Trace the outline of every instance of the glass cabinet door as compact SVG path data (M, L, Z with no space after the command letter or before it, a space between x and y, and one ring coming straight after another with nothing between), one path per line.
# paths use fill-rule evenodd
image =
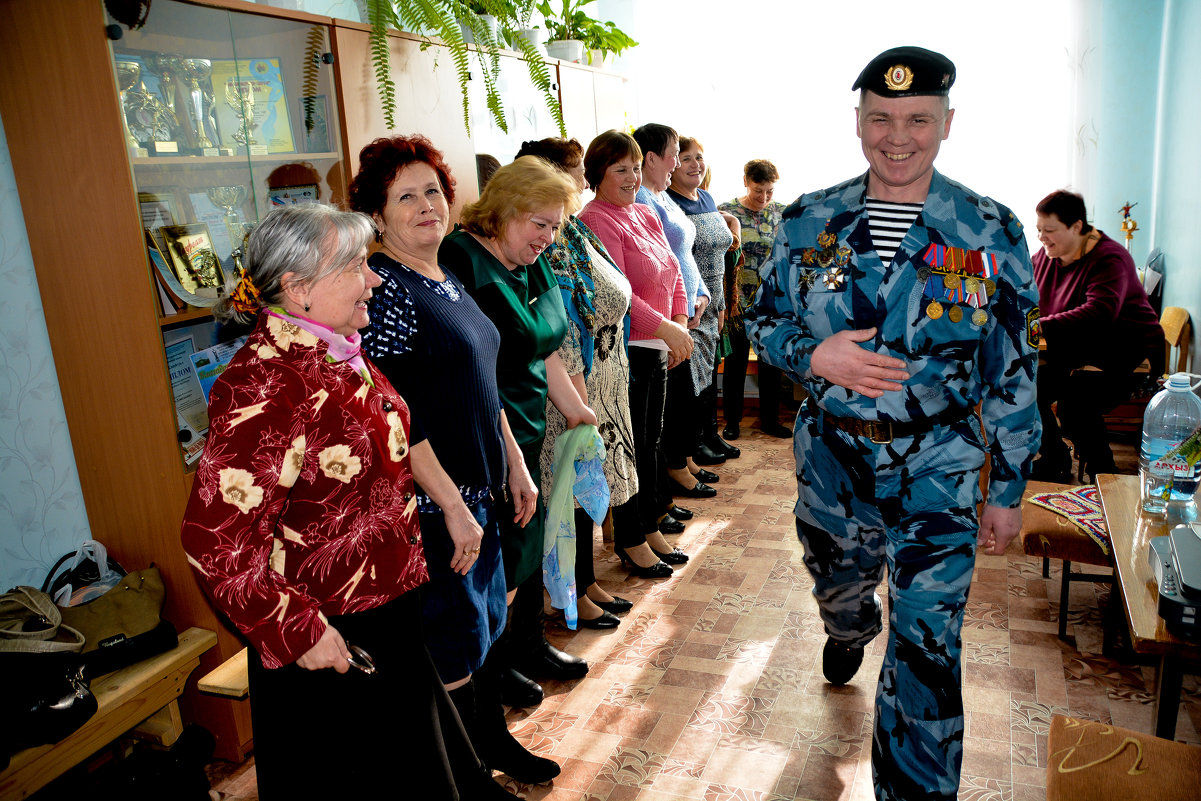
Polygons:
M151 9L145 26L110 44L128 151L146 243L148 276L163 337L165 366L172 384L182 457L189 471L199 458L207 429L206 392L236 347L221 344L241 332L216 326L209 310L238 278L242 242L255 223L274 206L317 201L341 202L345 195L336 91L327 26L170 0L158 0Z

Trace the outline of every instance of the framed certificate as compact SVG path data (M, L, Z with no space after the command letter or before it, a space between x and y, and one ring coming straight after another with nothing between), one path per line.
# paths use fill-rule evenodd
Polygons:
M274 187L269 189L269 200L272 207L314 202L318 201L318 185L302 185L300 186L292 186Z
M207 226L200 222L182 225L164 226L159 229L167 249L166 257L173 268L183 288L189 293L216 300L222 292L225 281L220 262L214 251L212 242Z
M259 155L271 153L291 153L296 151L288 110L283 79L278 58L254 58L250 59L213 59L211 78L221 146L235 148L236 153Z

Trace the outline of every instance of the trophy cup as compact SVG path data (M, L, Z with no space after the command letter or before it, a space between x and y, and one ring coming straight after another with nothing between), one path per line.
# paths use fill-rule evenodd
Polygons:
M148 154L146 150L133 135L129 127L127 115L127 93L139 82L141 75L141 64L135 61L120 59L115 59L115 69L119 90L119 101L124 134L127 146L134 157L144 157Z
M269 107L255 101L255 84L238 81L227 82L225 89L226 103L232 110L237 121L237 129L231 136L248 155L264 155L268 152L266 146L259 143L254 136L254 132L269 111Z
M179 143L172 137L180 128L180 119L177 109L177 94L179 87L175 75L182 71L181 57L158 53L147 57L147 65L158 74L161 100L146 93L146 99L142 102L143 114L152 114L160 124L156 126L156 134L150 144L156 154L179 154Z
M220 207L225 212L223 219L230 237L231 247L234 254L240 255L240 250L243 238L245 234L244 227L238 217L236 209L246 198L246 189L243 185L236 186L221 186L209 187L206 191L208 199L216 206Z
M195 126L195 132L196 147L200 149L201 155L210 156L215 156L219 153L205 131L204 120L206 116L205 111L205 94L199 82L211 76L211 62L206 59L191 58L180 60L183 74L190 82L190 90L191 110Z

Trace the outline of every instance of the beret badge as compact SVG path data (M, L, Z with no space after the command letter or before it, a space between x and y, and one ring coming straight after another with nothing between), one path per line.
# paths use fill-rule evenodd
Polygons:
M890 67L885 76L885 83L888 89L892 91L904 91L909 89L913 81L914 76L912 71L907 65L899 64Z

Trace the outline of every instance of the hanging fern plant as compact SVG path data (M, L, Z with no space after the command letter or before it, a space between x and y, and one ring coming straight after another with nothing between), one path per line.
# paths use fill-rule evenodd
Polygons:
M509 133L502 98L497 87L501 64L500 59L503 38L513 39L521 51L534 85L541 93L561 135L566 133L558 100L551 89L551 80L543 55L527 42L510 35L519 26L508 0L473 0L469 5L483 8L499 20L501 36L487 26L469 6L468 0L365 0L368 19L371 25L370 48L385 122L389 129L395 129L395 85L390 76L390 55L386 32L388 28L412 31L425 37L420 48L424 50L434 44L428 37L436 36L449 52L461 91L463 120L466 131L470 136L470 102L467 84L472 78L470 53L459 24L466 26L474 39L484 86L485 103L493 120L502 131Z

